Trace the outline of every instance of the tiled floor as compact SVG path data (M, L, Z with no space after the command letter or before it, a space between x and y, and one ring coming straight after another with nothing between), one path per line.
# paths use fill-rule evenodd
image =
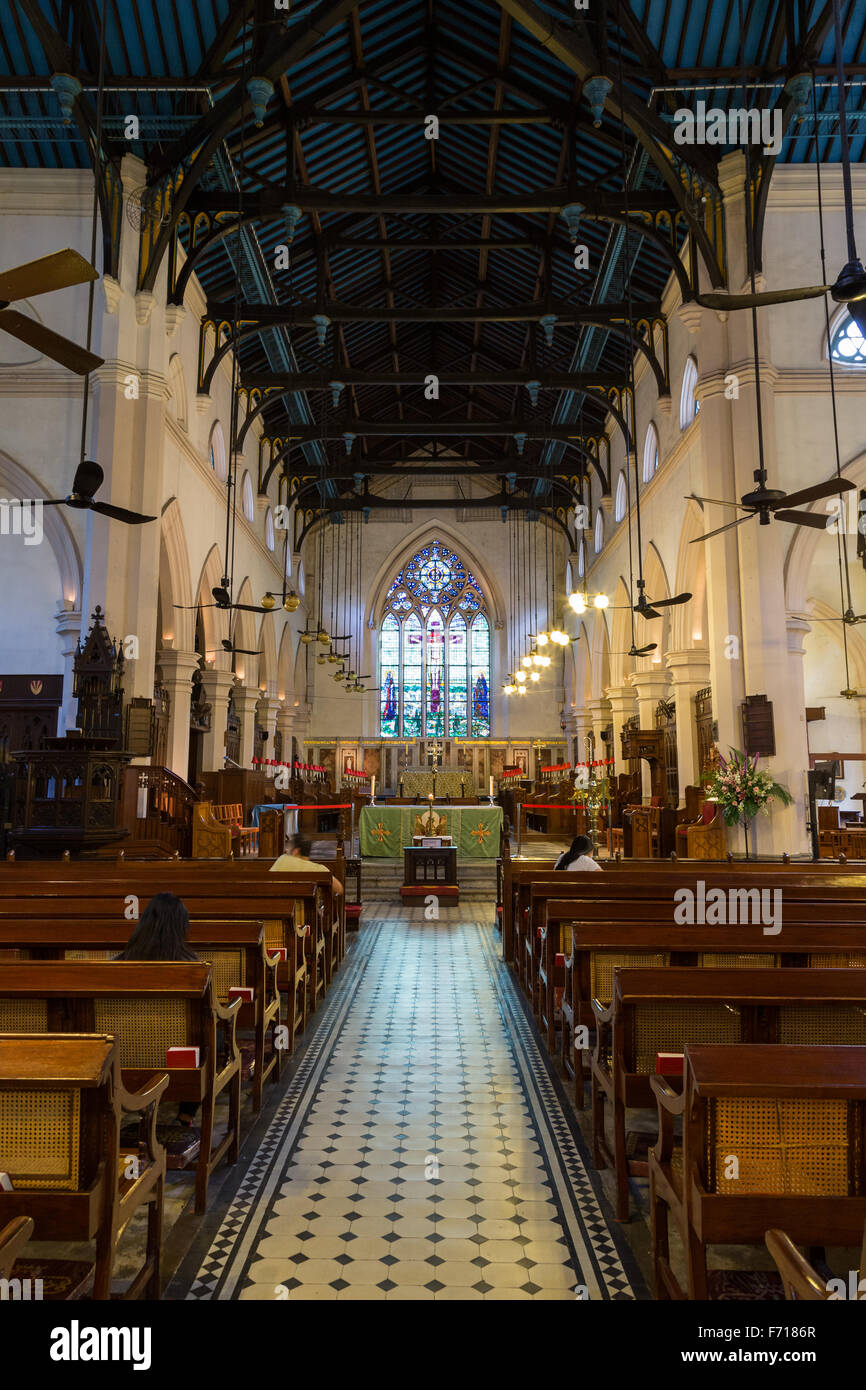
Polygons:
M460 909L444 909L439 922L425 921L423 910L393 907L365 925L291 1086L208 1247L190 1287L174 1296L225 1299L523 1300L630 1299L639 1296L623 1266L624 1248L605 1223L586 1164L586 1154L498 953L491 923L466 921Z

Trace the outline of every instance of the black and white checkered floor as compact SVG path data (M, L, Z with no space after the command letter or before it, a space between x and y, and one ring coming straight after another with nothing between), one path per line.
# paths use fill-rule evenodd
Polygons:
M215 1230L211 1228L174 1296L193 1299L314 1300L520 1300L631 1299L645 1295L627 1250L604 1216L584 1145L500 955L492 923L465 920L466 909L444 908L439 921L426 921L423 909L385 908L368 919L339 976L292 1082ZM476 917L489 915L480 904L469 909Z

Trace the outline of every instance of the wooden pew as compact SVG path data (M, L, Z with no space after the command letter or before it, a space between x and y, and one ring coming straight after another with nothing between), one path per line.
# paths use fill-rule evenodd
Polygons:
M105 1035L47 1035L26 1033L0 1034L0 1151L14 1187L11 1191L0 1190L0 1228L20 1223L6 1251L15 1258L14 1278L30 1278L31 1262L24 1258L18 1242L26 1229L39 1241L94 1241L93 1298L107 1301L118 1242L134 1213L146 1205L148 1214L144 1261L123 1298L160 1297L160 1262L166 1154L155 1133L157 1106L169 1083L166 1075L148 1075L144 1089L134 1094L125 1089L120 1068L120 1045ZM124 1114L139 1115L139 1142L135 1151L121 1149L121 1119ZM70 1275L70 1262L60 1261L57 1276ZM40 1260L38 1273L49 1275L52 1265ZM0 1274L7 1274L0 1255Z
M646 1163L627 1159L627 1110L652 1106L651 1080L659 1053L681 1053L687 1043L838 1044L866 1047L866 970L760 969L681 969L663 967L615 969L612 1001L606 1009L598 1000L592 1001L597 1024L595 1049L591 1065L592 1089L593 1157L597 1169L612 1164L616 1174L618 1220L627 1220L629 1212L628 1174L646 1175ZM612 1105L614 1145L610 1150L605 1133L605 1103Z
M547 963L560 948L561 939L555 932L557 926L571 933L565 957L561 1052L564 1069L574 1079L577 1105L583 1107L584 1053L575 1040L577 1026L594 1027L593 998L605 1005L611 1001L613 975L617 968L647 967L750 968L765 966L820 969L859 968L866 966L866 922L824 922L813 910L812 920L785 926L779 937L765 937L760 926L746 925L721 928L709 926L681 926L645 920L588 922L571 920L572 904L553 901L547 906L551 927L544 939ZM544 1017L552 1017L554 972L548 968ZM546 1032L551 1052L555 1049L555 1033Z
M150 894L167 888L178 893L188 878L197 888L203 883L230 889L235 886L246 890L251 883L279 892L273 885L289 882L299 891L290 896L310 900L311 912L313 905L313 884L321 889L325 912L319 912L326 941L328 981L344 957L346 944L345 901L346 860L340 845L335 861L314 861L316 870L270 875L270 864L254 859L218 862L190 860L135 861L126 864L123 860L41 864L17 861L0 866L0 899L10 893L39 891L46 882L83 883L124 880L134 873L137 883L148 884ZM332 891L331 875L341 884L344 890L339 896Z
M866 1048L838 1046L687 1045L682 1092L677 1095L661 1076L651 1079L659 1113L659 1139L649 1158L656 1298L705 1299L711 1294L706 1252L713 1244L761 1244L769 1226L782 1228L800 1245L856 1246L860 1241L866 1216ZM686 1255L687 1289L683 1291L670 1265L669 1222L672 1217L679 1230ZM738 1179L727 1177L729 1155L738 1158ZM682 1116L683 1143L675 1141L674 1121Z
M124 1085L135 1088L146 1085L154 1073L169 1075L164 1099L201 1104L201 1145L196 1167L196 1213L206 1211L209 1176L224 1157L232 1165L238 1158L240 1105L240 1056L234 1031L240 1000L225 1008L216 999L212 968L206 964L84 961L0 962L0 1032L109 1033L116 1035ZM199 1066L185 1068L165 1066L167 1047L184 1045L199 1048ZM215 1147L213 1142L216 1099L226 1089L229 1097L228 1133Z
M537 1007L538 970L546 899L574 900L577 915L582 918L592 910L605 914L606 921L634 916L639 906L640 914L658 920L674 920L677 890L686 889L696 892L699 880L708 892L719 887L724 891L746 892L755 888L772 892L777 888L783 893L785 918L793 919L806 903L822 910L831 902L840 912L844 904L856 913L866 909L866 875L801 875L786 869L775 875L761 874L756 882L717 866L696 873L691 869L663 877L654 875L647 881L612 876L601 884L602 875L553 873L519 881L516 886L518 906L515 912L515 967L524 990Z
M221 1005L229 1004L229 989L239 986L253 989L252 1003L241 1002L236 1028L253 1030L254 1054L251 1081L253 1111L261 1109L264 1082L270 1077L278 1081L281 1071L283 1049L275 1046L272 1035L270 1056L266 1057L268 1036L280 1023L280 997L277 982L278 957L267 955L262 922L191 921L188 947L213 967L215 993ZM20 960L113 959L126 945L132 924L118 916L110 920L97 918L86 908L83 917L0 919L0 958L11 952Z
M328 960L330 882L324 883L321 875L291 874L291 885L277 874L244 884L233 877L182 875L170 878L171 889L183 899L191 918L264 921L267 949L284 948L288 954L278 971L279 987L289 995L288 1023L292 1046L299 1024L305 1026L307 1011L312 1012L326 988ZM128 897L136 896L142 908L154 893L166 889L165 875L140 874L138 865L126 867L118 876L66 880L61 877L26 884L15 875L14 883L0 874L0 919L20 917L22 900L26 898L30 910L39 915L81 916L88 912L113 918L125 910ZM307 934L296 905L304 903L309 929ZM303 964L299 961L298 937L306 954Z

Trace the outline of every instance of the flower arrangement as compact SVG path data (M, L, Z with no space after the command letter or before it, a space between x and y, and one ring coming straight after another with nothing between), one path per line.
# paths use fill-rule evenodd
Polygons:
M770 771L758 769L759 754L749 755L731 748L729 759L719 756L719 767L708 783L708 797L719 804L726 824L730 826L742 823L745 843L745 857L749 859L748 834L749 823L758 813L769 814L771 801L776 799L789 806L794 800L789 791L774 780Z

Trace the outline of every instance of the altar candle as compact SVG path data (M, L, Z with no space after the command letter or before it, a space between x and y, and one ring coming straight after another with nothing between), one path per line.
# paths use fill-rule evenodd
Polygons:
M371 799L373 799L375 795L376 781L375 775L371 777Z
M492 800L494 796L494 777L491 775L489 779L489 795Z

